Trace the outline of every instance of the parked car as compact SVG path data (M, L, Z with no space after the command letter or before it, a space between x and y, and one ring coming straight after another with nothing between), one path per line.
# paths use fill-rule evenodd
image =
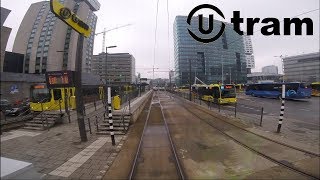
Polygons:
M21 105L17 105L12 108L5 111L5 115L9 116L13 116L24 115L30 113L30 106L26 104L19 104Z
M6 99L1 99L0 104L0 111L5 112L7 110L12 108L12 106L10 102Z
M20 100L15 102L13 105L7 106L7 108L5 108L4 113L7 116L13 116L24 115L30 113L30 101L27 99L23 100Z

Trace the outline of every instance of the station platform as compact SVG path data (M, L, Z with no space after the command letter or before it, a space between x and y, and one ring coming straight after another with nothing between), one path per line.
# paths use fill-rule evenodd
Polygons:
M30 176L34 179L60 179L64 178L79 179L101 179L120 151L123 144L128 135L115 135L116 145L112 146L110 135L100 135L96 133L95 125L92 121L92 133L89 132L87 121L88 118L105 113L105 108L101 101L98 101L95 108L92 102L85 105L86 111L86 129L88 140L87 142L81 142L79 135L79 131L76 114L76 111L71 111L70 114L71 123L68 122L68 118L64 115L63 123L44 131L35 131L22 129L18 129L5 132L1 135L1 157L24 162L33 168L26 168L24 174L19 174L26 178ZM124 111L126 105L120 110L114 111L114 113L127 113L135 117L139 117L139 108L150 96L151 90L132 100L130 110ZM10 178L14 176L10 172L5 175ZM1 166L1 170L5 171L4 166ZM5 162L2 158L0 162ZM16 175L13 177L22 177Z

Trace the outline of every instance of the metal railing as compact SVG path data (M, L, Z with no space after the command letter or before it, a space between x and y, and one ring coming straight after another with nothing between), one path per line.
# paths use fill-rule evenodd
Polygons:
M248 122L257 125L262 126L263 117L265 112L263 107L252 106L250 105L240 103L228 104L225 105L218 103L210 101L205 101L200 99L199 96L193 95L192 96L191 101L192 101L197 104L207 108L210 110L214 110L220 113L223 113L227 115L235 117L240 119L244 119ZM187 92L183 92L169 91L169 92L187 100L189 100L189 93Z

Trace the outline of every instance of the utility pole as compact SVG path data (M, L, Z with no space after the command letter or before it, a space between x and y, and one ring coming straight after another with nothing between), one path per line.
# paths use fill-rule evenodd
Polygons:
M189 100L191 101L192 100L191 97L191 78L192 80L191 75L191 61L189 58Z
M82 77L81 79L82 71L82 64L83 46L84 36L81 34L79 34L78 39L76 55L76 60L75 65L76 63L75 72L75 84L76 106L77 116L79 129L81 141L84 142L88 141L87 140L87 135L85 130L84 113L84 109L82 91Z
M229 67L229 82L231 85L231 67Z
M224 77L223 76L224 72L224 68L223 65L224 66L223 62L223 58L221 61L221 68L222 66L221 74L221 84L224 84Z

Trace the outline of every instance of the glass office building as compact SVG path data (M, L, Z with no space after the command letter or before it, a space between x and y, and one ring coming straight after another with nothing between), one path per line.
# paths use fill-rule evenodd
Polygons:
M175 80L177 85L182 85L189 84L190 74L191 74L191 83L194 83L195 76L207 84L217 83L223 81L223 83L246 83L246 63L243 37L236 33L233 29L232 24L224 22L226 27L222 36L214 42L206 43L199 42L192 38L188 32L188 28L199 37L206 38L211 35L201 35L198 29L198 19L196 16L192 18L191 25L187 24L187 16L176 16L174 24L174 46L175 68ZM212 34L216 34L221 28L215 28L221 26L221 21L214 20L213 26L214 26ZM207 29L208 25L208 18L204 18L204 29ZM191 73L190 71L190 62L191 64Z

